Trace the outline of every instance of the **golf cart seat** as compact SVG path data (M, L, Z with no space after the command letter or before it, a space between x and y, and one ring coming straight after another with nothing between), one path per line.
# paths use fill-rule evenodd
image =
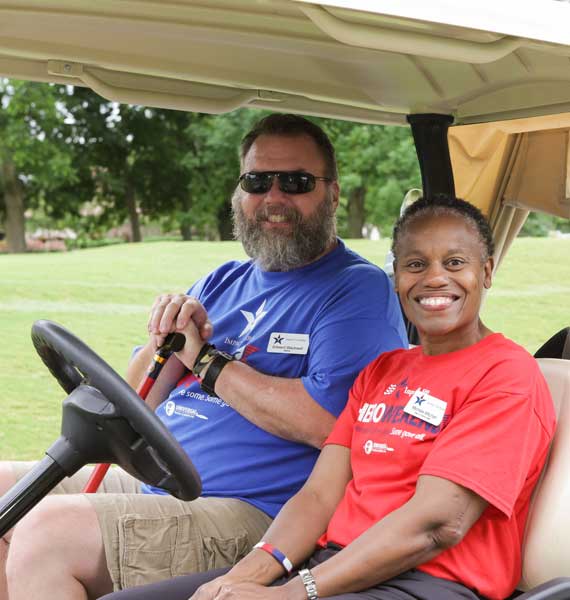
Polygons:
M516 600L560 600L570 598L570 399L570 361L553 358L539 358L538 362L550 388L557 415L557 428L547 463L534 493L528 518L523 549L523 559L522 578L518 589L529 591Z

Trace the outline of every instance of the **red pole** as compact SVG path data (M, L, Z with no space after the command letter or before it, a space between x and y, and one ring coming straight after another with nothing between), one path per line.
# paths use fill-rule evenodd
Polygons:
M158 348L147 371L147 375L139 387L137 392L143 401L146 399L165 363L172 353L179 351L183 348L185 341L184 335L179 333L174 333L167 336L162 346ZM83 493L95 493L99 487L105 475L110 467L110 464L97 464L83 490Z

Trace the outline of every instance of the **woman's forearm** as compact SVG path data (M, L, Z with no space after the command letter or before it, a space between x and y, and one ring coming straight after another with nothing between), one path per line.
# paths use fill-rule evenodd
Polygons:
M300 491L286 503L262 538L288 557L294 566L299 565L311 555L319 538L324 532L335 510L343 495L346 486L352 475L350 467L350 450L342 446L331 445L324 447L309 479ZM260 549L255 549L230 571L230 575L241 581L247 581L267 585L286 573L272 556Z
M431 560L444 550L457 544L481 515L487 505L486 501L471 491L450 481L436 477L423 476L419 478L415 496L401 507L380 520L338 553L312 570L316 582L319 595L324 597L366 589Z

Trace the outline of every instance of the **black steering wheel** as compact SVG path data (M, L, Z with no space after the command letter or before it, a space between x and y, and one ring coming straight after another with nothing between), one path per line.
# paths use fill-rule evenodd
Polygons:
M32 330L33 343L40 357L61 386L70 396L65 400L62 433L74 456L74 463L113 462L145 482L165 489L174 496L184 500L193 500L201 494L201 479L188 456L166 427L131 387L103 360L84 343L62 326L48 320L41 320L34 323Z

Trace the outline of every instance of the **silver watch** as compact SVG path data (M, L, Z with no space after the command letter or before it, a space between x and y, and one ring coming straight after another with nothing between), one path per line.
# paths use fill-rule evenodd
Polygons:
M298 573L305 587L307 595L307 600L318 600L318 595L316 583L314 577L309 569L300 569Z

